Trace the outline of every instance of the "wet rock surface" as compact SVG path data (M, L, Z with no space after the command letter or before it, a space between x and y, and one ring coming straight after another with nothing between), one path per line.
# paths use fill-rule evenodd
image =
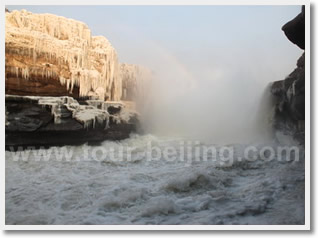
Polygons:
M291 133L295 137L302 143L304 143L305 119L305 51L297 62L297 66L284 80L273 82L271 89L272 94L276 97L276 102L274 120L274 129L280 130ZM282 29L285 33L288 39L302 49L305 49L305 12L303 7L301 13L295 18L283 26Z
M293 19L284 25L282 28L285 34L288 39L299 47L304 50L305 48L305 8L303 5L301 13L299 14Z

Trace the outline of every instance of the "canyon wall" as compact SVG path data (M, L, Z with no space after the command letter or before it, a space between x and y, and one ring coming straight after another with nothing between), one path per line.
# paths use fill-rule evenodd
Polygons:
M5 54L6 130L6 149L22 146L45 146L75 144L90 142L96 143L105 140L117 140L126 138L139 127L139 115L136 111L135 100L144 98L146 83L151 76L151 71L141 66L119 63L116 51L104 36L92 36L89 28L84 23L51 14L34 14L25 10L10 12L6 9L5 42Z
M122 82L119 73L119 65L116 51L105 37L101 36L92 36L89 28L84 23L63 17L50 14L34 14L25 10L18 11L6 12L5 35L5 63L6 93L18 95L51 96L71 96L75 98L86 97L94 98L102 100L110 100L117 101L121 99L122 93Z
M274 82L271 87L271 93L276 97L276 102L274 120L274 125L275 129L290 132L301 141L304 142L305 123L305 51L297 62L297 66L294 71L289 74L284 80ZM305 9L303 5L301 13L282 27L282 29L289 40L300 48L305 50Z

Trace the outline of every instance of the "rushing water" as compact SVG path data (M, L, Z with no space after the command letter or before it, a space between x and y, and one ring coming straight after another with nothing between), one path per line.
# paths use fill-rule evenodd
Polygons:
M46 153L54 148L31 151L27 159L18 158L18 153L6 151L6 224L304 224L304 151L301 147L299 160L287 158L267 160L262 159L248 160L242 156L245 145L230 145L234 150L232 163L218 161L211 157L205 159L201 156L192 158L188 156L183 159L159 159L155 155L155 150L151 151L152 160L149 159L149 143L154 147L163 149L169 146L174 148L178 155L182 154L182 144L188 145L179 138L161 138L150 135L132 135L131 138L118 142L104 142L99 146L66 146L55 150L73 151L69 158L46 157ZM103 149L115 148L114 157L102 157ZM127 151L118 152L122 146L133 148L130 158ZM211 144L196 142L193 146L206 146ZM269 144L274 148L281 145L276 141ZM262 144L254 147L261 148ZM222 147L212 145L218 149ZM90 159L93 155L95 159Z

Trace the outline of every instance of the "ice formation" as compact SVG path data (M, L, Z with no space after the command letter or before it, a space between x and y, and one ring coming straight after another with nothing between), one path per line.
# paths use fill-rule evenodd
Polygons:
M43 79L50 78L56 79L70 91L72 91L75 85L79 87L79 96L93 96L102 100L121 100L122 90L121 78L119 72L117 54L115 50L106 38L102 36L92 36L89 28L84 23L71 19L51 14L34 14L25 10L18 11L6 12L6 25L5 30L6 52L6 75L9 73L17 78L29 79L30 78L39 78Z
M113 101L110 102L110 101L92 100L87 100L86 102L90 105L101 110L105 111L109 111L109 107L116 108L118 109L118 113L111 115L111 116L116 124L123 123L129 123L130 119L138 114L133 108L129 108L126 103Z
M51 107L51 111L54 116L55 123L59 123L60 119L63 115L61 112L61 107L64 107L68 110L66 111L71 113L73 118L79 122L84 125L84 128L95 128L96 122L103 125L103 122L106 122L106 130L108 126L109 116L107 110L102 110L90 105L80 105L76 100L71 97L64 96L66 97L40 97L38 101L39 105L48 105Z
M120 76L122 79L122 100L135 101L138 97L139 99L143 99L145 94L147 91L147 86L149 82L152 77L152 71L147 68L137 65L124 63L120 63Z
M91 128L95 128L96 124L97 123L101 125L105 124L105 129L109 128L110 117L112 117L114 122L117 124L122 123L128 123L132 117L138 116L137 112L126 107L124 103L114 101L110 102L106 102L102 100L88 100L85 102L89 105L82 105L78 103L78 101L71 97L66 96L58 97L27 96L6 95L6 99L20 98L23 100L28 100L33 101L39 105L46 107L50 109L54 119L54 123L58 124L61 123L62 118L71 117L82 124L85 129ZM111 115L108 111L109 107L118 108L118 113Z

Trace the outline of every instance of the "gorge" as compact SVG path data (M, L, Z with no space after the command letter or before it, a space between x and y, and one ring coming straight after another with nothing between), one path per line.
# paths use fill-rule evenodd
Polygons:
M295 18L301 6L120 6L27 6L28 11L13 5L6 11L5 50L5 225L82 225L91 230L94 225L148 225L167 225L179 229L181 225L204 225L201 229L228 229L227 225L236 225L240 229L247 225L284 225L282 229L288 229L290 224L301 230L308 222L309 205L305 200L308 194L308 156L305 152L305 63L304 10ZM75 18L87 23L60 16L58 14ZM106 36L93 36L92 31Z
M141 66L120 63L117 56L117 52L106 38L102 36L92 36L89 28L81 22L51 14L34 14L25 10L6 12L5 44L5 75L6 109L6 146L72 144L89 141L100 141L106 139L120 139L128 137L131 132L136 131L138 120L138 113L134 111L137 94L142 95L146 90L142 87L151 77L151 71ZM115 115L125 114L128 119L124 120L111 120ZM80 119L79 114L84 115ZM117 131L113 134L108 132ZM106 101L108 106L104 106Z

